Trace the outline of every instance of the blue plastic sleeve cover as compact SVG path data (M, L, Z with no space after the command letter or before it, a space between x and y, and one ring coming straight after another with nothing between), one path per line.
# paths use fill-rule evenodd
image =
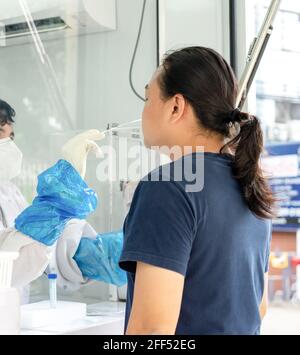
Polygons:
M100 281L120 287L127 283L127 277L126 272L119 268L119 262L123 246L123 232L117 232L113 233L110 233L99 235L94 240L86 238L82 238L78 249L74 257L74 258L84 277L93 280Z
M85 219L90 213L94 212L97 206L98 200L96 193L91 189L87 185L71 164L64 160L60 160L52 167L41 174L38 178L37 196L34 200L31 206L26 209L15 221L15 228L19 231L35 240L51 247L61 235L68 221L72 219Z

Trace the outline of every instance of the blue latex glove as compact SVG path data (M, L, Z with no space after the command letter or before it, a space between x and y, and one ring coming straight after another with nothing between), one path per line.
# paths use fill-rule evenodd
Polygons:
M72 219L86 219L89 214L95 211L98 201L96 193L91 189L87 185L71 164L64 160L60 160L57 164L52 167L41 174L38 178L37 196L34 200L31 206L26 209L15 221L15 228L19 231L35 240L48 246L52 246L61 235L68 221Z
M123 246L123 232L118 232L114 233L110 233L97 236L94 240L86 238L82 238L79 246L74 258L84 277L93 280L100 281L120 287L127 283L127 279L126 272L120 269L119 264L118 266Z

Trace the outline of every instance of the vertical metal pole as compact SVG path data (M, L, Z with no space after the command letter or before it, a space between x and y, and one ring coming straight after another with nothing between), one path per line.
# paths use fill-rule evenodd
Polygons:
M161 58L160 57L160 10L159 5L160 7L160 1L158 0L156 0L156 22L157 28L156 26L157 48L157 67L159 67Z
M159 62L167 51L166 44L166 0L158 0L158 50Z
M268 43L273 31L273 25L281 3L281 0L272 0L261 29L259 35L254 40L251 46L247 59L247 64L241 79L240 84L239 91L237 99L236 106L237 107L242 109L247 98L250 88L255 76L263 56Z
M236 75L237 75L237 48L237 33L236 12L236 0L229 0L230 20L230 58L231 66L233 69Z

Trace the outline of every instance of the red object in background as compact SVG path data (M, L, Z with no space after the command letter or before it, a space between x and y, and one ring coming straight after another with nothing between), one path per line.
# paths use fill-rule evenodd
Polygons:
M300 258L293 258L291 261L293 267L296 267L300 266Z
M297 242L296 233L289 233L273 232L272 245L271 251L275 252L279 250L287 252L292 255L296 258ZM278 270L273 268L270 265L270 271L269 273L271 277L278 277L280 280L274 282L274 292L279 291L277 290L282 290L282 280L279 278L282 277L282 270ZM296 267L293 267L291 263L291 258L290 260L290 268L294 278L296 277Z

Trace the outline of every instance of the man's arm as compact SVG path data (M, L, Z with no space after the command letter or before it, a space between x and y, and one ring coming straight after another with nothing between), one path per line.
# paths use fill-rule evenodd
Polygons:
M262 302L260 306L260 314L262 321L265 317L267 312L268 306L268 273L266 273L265 276L265 282L264 293Z
M134 294L134 297L131 314L126 334L129 335L174 335L176 330L181 307L184 284L184 277L178 273L146 264L138 262L137 265Z

